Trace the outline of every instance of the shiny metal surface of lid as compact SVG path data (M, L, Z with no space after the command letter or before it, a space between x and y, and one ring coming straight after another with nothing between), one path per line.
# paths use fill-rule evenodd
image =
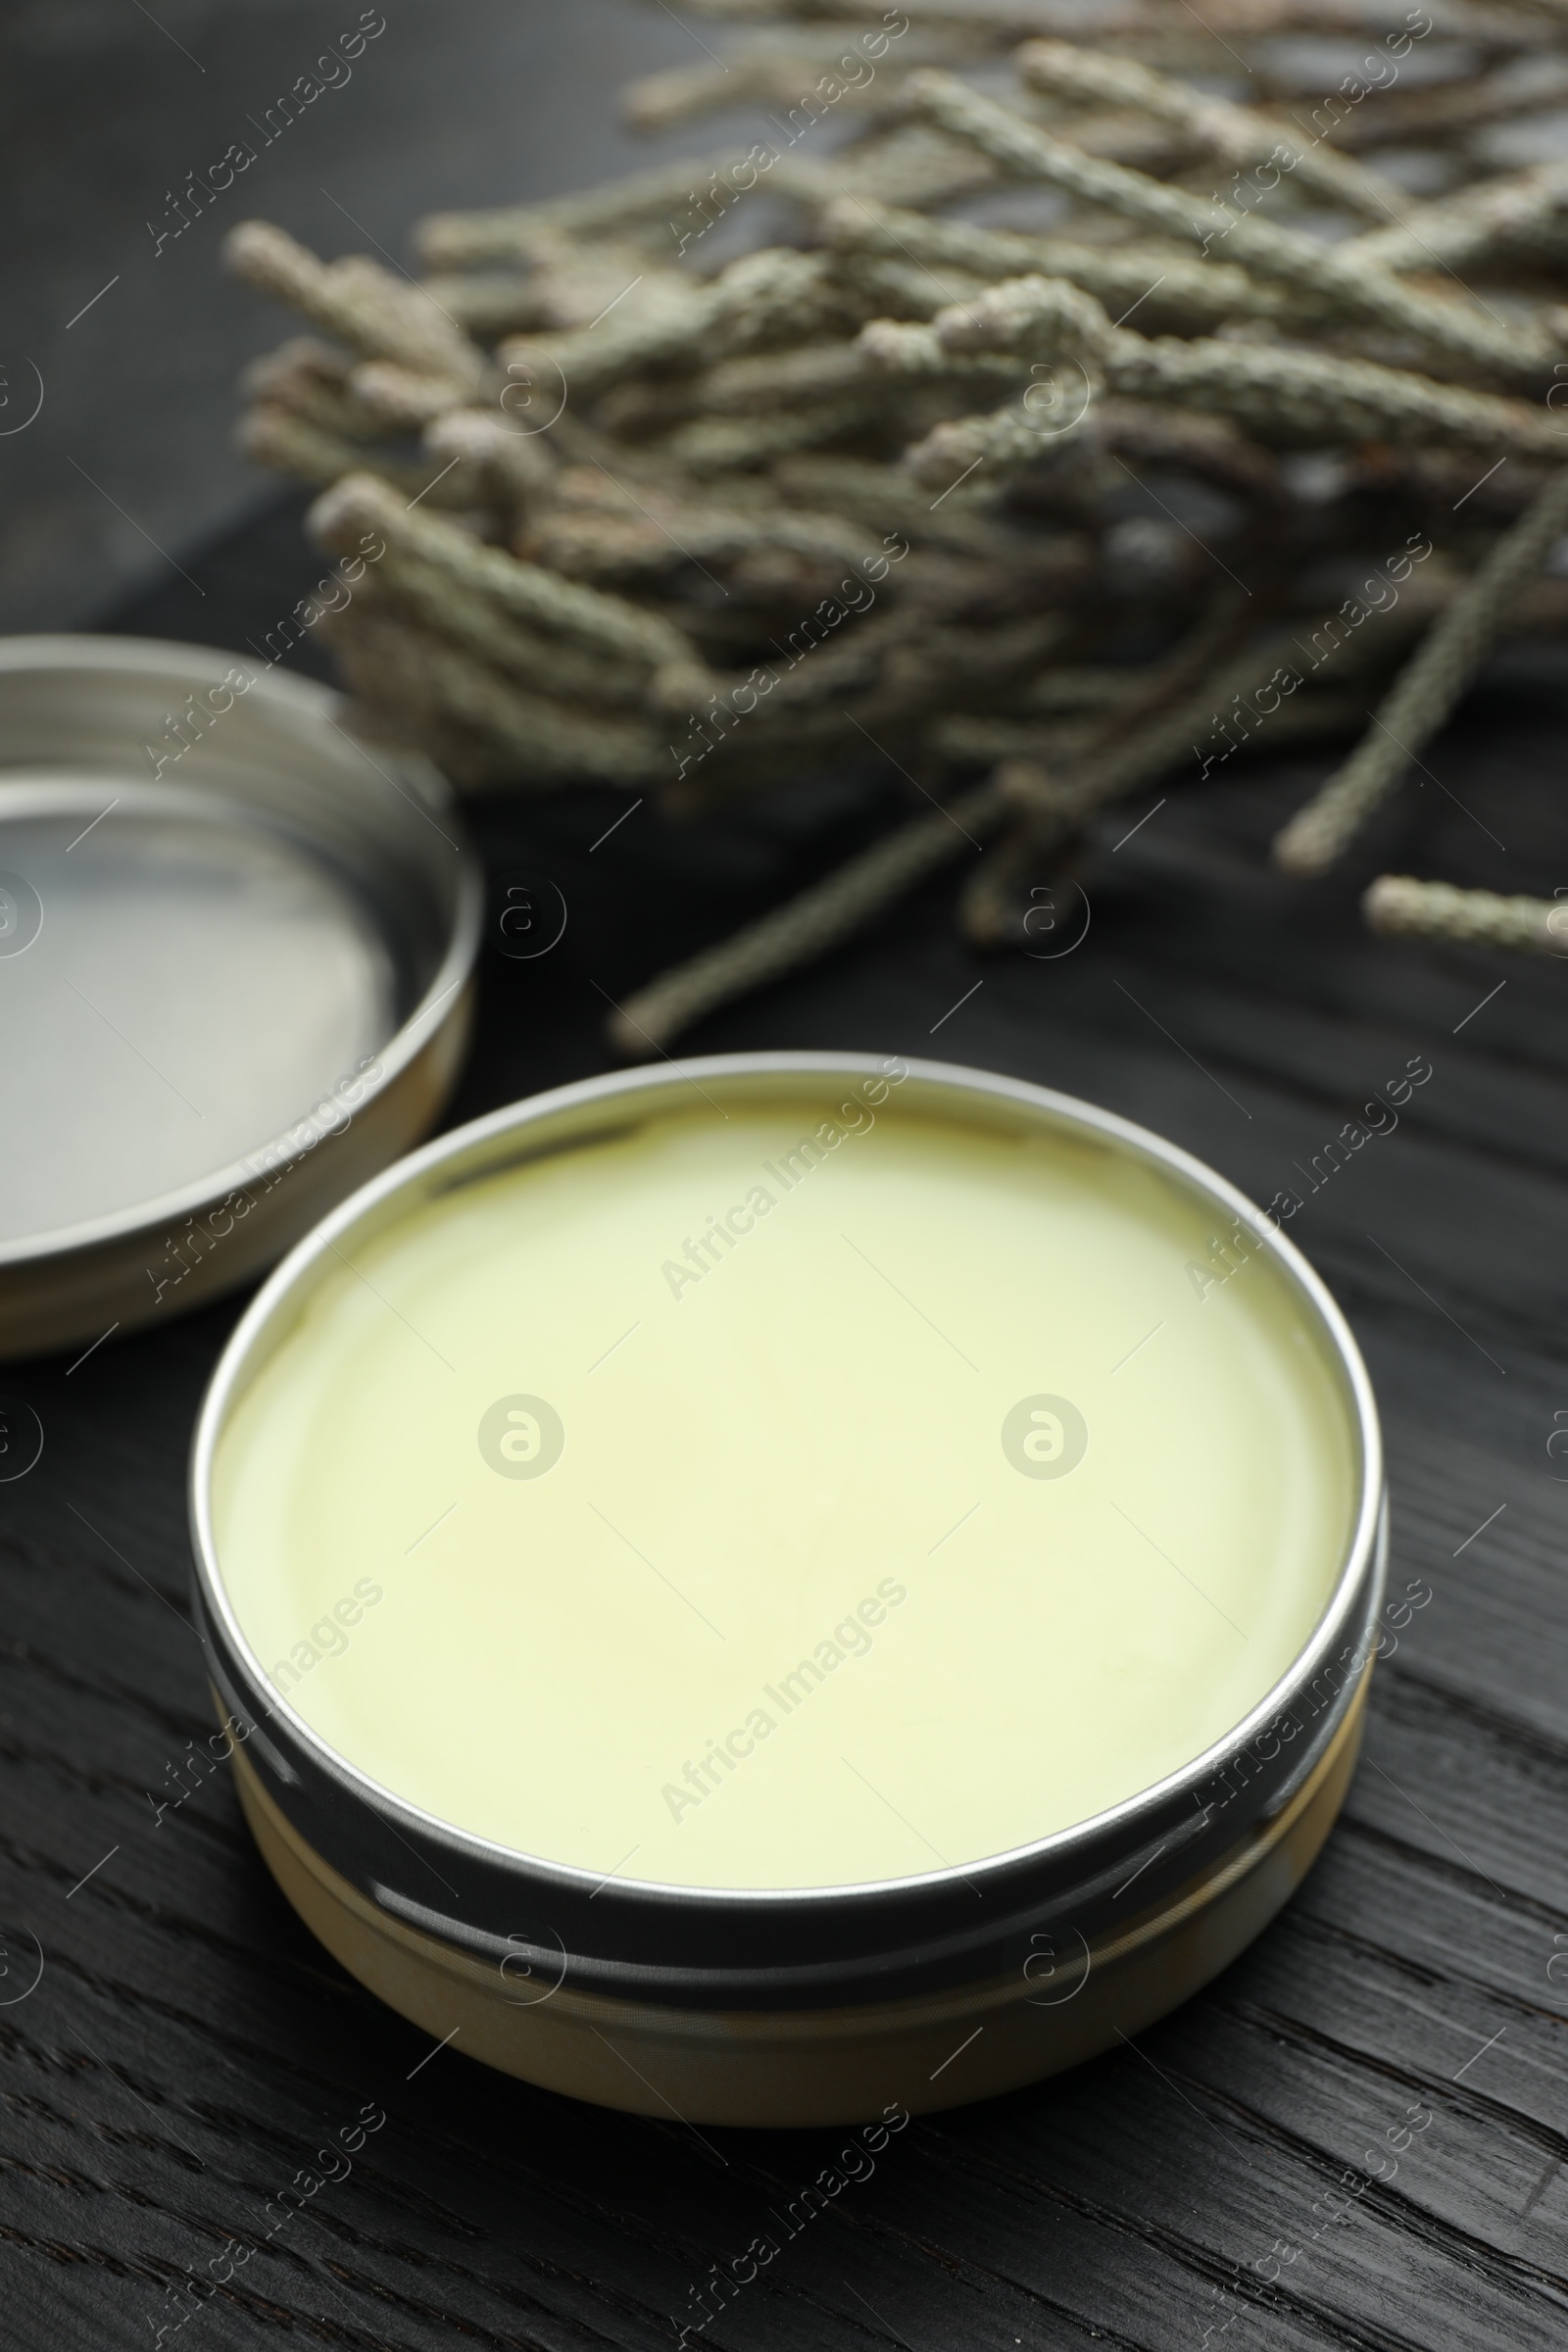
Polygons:
M6 1119L0 1126L0 1356L78 1345L195 1303L249 1277L430 1124L457 1071L480 918L481 880L444 781L425 760L361 739L342 697L224 651L125 639L37 636L0 641L0 1058L7 1076Z

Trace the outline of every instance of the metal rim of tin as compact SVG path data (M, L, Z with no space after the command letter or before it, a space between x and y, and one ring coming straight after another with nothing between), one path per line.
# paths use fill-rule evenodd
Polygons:
M427 1198L661 1112L692 1082L760 1101L882 1071L872 1055L775 1052L708 1057L591 1078L503 1108L413 1152L342 1203L277 1268L246 1311L214 1373L194 1434L190 1478L194 1607L218 1699L239 1730L266 1790L305 1841L386 1915L475 1958L565 1970L580 1988L621 1999L688 2009L810 2010L891 1998L975 1981L1011 1967L1043 1929L1089 1940L1122 1919L1118 1892L1136 1875L1142 1913L1219 1871L1258 1826L1281 1813L1326 1752L1361 1690L1382 1594L1388 1534L1381 1438L1371 1384L1344 1315L1311 1266L1240 1191L1189 1153L1117 1114L1020 1080L906 1056L899 1109L1030 1121L1092 1136L1139 1158L1218 1212L1245 1220L1316 1322L1356 1442L1351 1535L1319 1624L1283 1676L1233 1731L1168 1778L1090 1819L1000 1855L896 1880L777 1889L717 1889L634 1881L541 1859L454 1828L371 1780L320 1739L273 1689L240 1630L225 1592L212 1525L213 1460L232 1403L355 1229L381 1231ZM430 1870L456 1893L450 1910L430 1906Z
M483 883L476 854L466 836L446 780L424 756L377 744L375 757L397 791L442 831L452 853L450 899L439 958L418 998L375 1055L380 1074L366 1078L356 1099L356 1117L395 1092L450 1026L458 1036L466 1018L466 989L479 945L483 911ZM283 1149L302 1122L258 1139L244 1155L171 1190L97 1216L0 1243L0 1278L44 1277L52 1264L74 1264L88 1253L106 1253L213 1208L244 1187L256 1166ZM0 687L34 676L119 678L143 683L161 677L192 687L210 687L233 666L255 667L247 657L220 649L160 640L81 635L37 635L0 639ZM326 734L350 713L347 700L327 686L263 665L245 692L246 705L275 715L280 727ZM258 822L305 835L296 811L286 819L236 793ZM222 1270L234 1282L253 1272L282 1242L261 1256L231 1252ZM47 776L48 760L32 760L12 771L20 795ZM406 1119L392 1151L411 1140L428 1119ZM0 796L7 790L7 769L0 765Z

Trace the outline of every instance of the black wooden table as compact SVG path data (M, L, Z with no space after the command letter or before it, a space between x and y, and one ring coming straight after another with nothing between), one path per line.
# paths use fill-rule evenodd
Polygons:
M1306 1195L1292 1229L1349 1312L1380 1394L1392 1459L1397 1648L1377 1670L1365 1761L1323 1858L1278 1923L1209 1991L1125 2048L1043 2087L913 2124L746 2289L705 2338L716 2347L1408 2347L1483 2352L1568 2344L1568 1464L1547 1444L1568 1422L1568 976L1553 966L1373 942L1356 925L1355 890L1378 865L1547 891L1568 865L1561 775L1568 688L1516 662L1476 695L1354 872L1308 891L1269 877L1261 847L1313 769L1254 766L1183 791L1089 871L1090 936L1059 961L975 961L956 939L942 881L833 960L705 1024L690 1050L805 1046L934 1054L1051 1084L1127 1112L1200 1153L1263 1200L1285 1186ZM669 2347L689 2291L836 2156L843 2134L709 2132L608 2114L526 2088L430 2044L343 1975L285 1906L252 1848L223 1774L154 1823L187 1744L209 1731L201 1656L185 1616L184 1467L193 1411L238 1301L93 1353L0 1370L47 1433L39 1465L1 1492L0 2344L19 2352L178 2343L182 2352L298 2340L349 2346ZM605 794L476 810L497 905L512 880L554 879L571 910L560 948L529 964L485 946L478 1043L452 1119L604 1066L602 1001L787 892L894 815L896 781L867 776L720 831L679 835L639 812L589 858L619 802ZM198 564L205 604L180 587L120 625L240 645L289 608L312 568L287 509ZM1314 1156L1413 1054L1435 1070L1399 1122L1309 1191ZM265 2207L368 2102L387 2118L340 2177L270 2239Z

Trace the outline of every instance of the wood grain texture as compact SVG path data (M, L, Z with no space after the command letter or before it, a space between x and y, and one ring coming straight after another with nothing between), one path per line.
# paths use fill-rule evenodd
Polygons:
M1552 967L1368 940L1352 905L1367 872L1406 861L1494 887L1547 887L1568 864L1568 814L1557 784L1568 686L1539 663L1494 673L1432 756L1448 794L1405 792L1351 873L1304 890L1269 875L1261 849L1315 771L1255 764L1168 806L1089 872L1090 938L1061 961L972 961L950 927L951 882L931 889L833 961L706 1024L691 1050L801 1045L939 1054L1079 1092L1171 1134L1263 1199L1292 1184L1304 1198L1291 1229L1340 1295L1368 1357L1387 1422L1395 1513L1394 1590L1426 1593L1375 1680L1366 1756L1327 1852L1278 1923L1209 1991L1124 2048L1048 2086L911 2125L734 2300L706 2335L717 2352L983 2352L1100 2343L1152 2352L1544 2352L1568 2342L1568 1492L1544 1446L1568 1394L1568 979ZM142 2347L184 2309L179 2352L274 2344L655 2352L711 2264L742 2252L843 2143L841 2133L745 2135L620 2118L529 2090L431 2045L345 1978L285 1907L252 1850L222 1769L158 1821L149 1798L207 1726L201 1658L186 1618L183 1475L192 1416L234 1301L93 1354L5 1369L0 1386L42 1417L44 1458L0 1495L0 2347ZM479 1042L453 1119L601 1066L604 1001L786 893L897 812L896 781L871 774L694 835L658 827L645 809L589 852L621 804L607 795L479 812L495 903L520 878L554 879L571 910L562 947L533 965L485 950ZM285 510L201 566L210 599L158 598L121 624L239 644L309 569ZM1310 1190L1312 1156L1410 1054L1434 1064L1397 1127ZM341 2178L273 2234L268 2204L368 2101L387 2116Z

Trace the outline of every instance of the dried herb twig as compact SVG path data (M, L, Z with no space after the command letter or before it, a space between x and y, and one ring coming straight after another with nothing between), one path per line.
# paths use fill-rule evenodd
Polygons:
M1433 0L1420 87L1393 86L1421 32L1370 0L688 0L743 36L722 58L641 85L633 111L668 123L760 92L759 140L543 204L436 217L417 230L422 288L363 257L325 263L264 222L235 232L232 266L311 324L248 376L247 448L324 489L310 526L331 553L384 543L328 627L352 690L474 788L616 783L684 817L852 760L890 762L937 800L810 892L627 1002L614 1034L633 1053L836 942L956 853L972 858L958 911L977 945L1019 940L1024 888L1093 852L1102 810L1243 745L1365 739L1282 836L1281 859L1303 872L1333 858L1437 727L1502 628L1568 631L1568 587L1544 562L1568 520L1568 170L1555 160L1489 174L1473 132L1568 84L1568 0ZM1539 945L1544 914L1395 878L1371 902L1379 925ZM1386 60L1365 87L1314 80L1313 48L1282 33L1364 34ZM1440 196L1421 202L1360 159L1405 139L1444 142ZM1394 556L1419 541L1433 557L1392 596ZM1263 104L1217 98L1243 65ZM1016 48L1017 94L1004 104L998 63Z
M1512 599L1568 525L1568 472L1559 472L1540 493L1523 517L1500 539L1440 618L1372 719L1372 728L1352 755L1274 841L1274 858L1285 870L1300 875L1318 874L1333 862L1447 717L1506 622Z
M1373 929L1387 934L1429 938L1460 945L1504 948L1560 956L1568 955L1568 904L1527 896L1504 896L1402 876L1383 875L1370 886L1363 901L1367 918Z

